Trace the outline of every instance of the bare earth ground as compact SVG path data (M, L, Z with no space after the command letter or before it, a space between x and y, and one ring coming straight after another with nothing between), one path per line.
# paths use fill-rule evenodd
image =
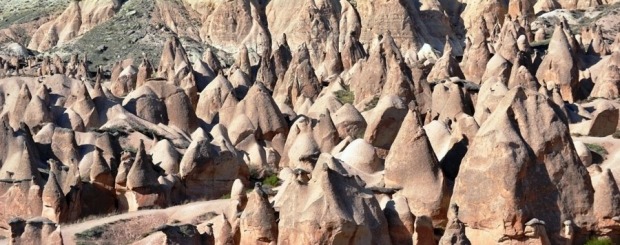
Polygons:
M172 221L182 223L193 223L197 217L210 212L218 213L222 213L236 202L229 199L219 199L221 200L202 201L176 206L171 207L164 209L144 210L116 215L102 218L98 218L84 222L61 226L61 230L64 244L76 244L76 239L75 235L92 228L109 224L122 223L119 228L112 225L112 229L119 232L106 232L113 237L102 237L102 239L112 239L116 238L125 239L128 237L134 236L137 234L118 234L124 232L121 230L131 230L139 227L146 232L160 225L168 223ZM135 224L135 221L148 220L149 224ZM0 240L0 245L9 243L7 240ZM126 227L131 225L132 229L121 229ZM138 237L144 234L138 234ZM134 229L132 232L137 233ZM139 217L141 219L133 219Z

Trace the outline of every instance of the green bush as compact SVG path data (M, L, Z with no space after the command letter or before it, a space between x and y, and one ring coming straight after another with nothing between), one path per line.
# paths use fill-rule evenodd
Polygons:
M584 244L587 245L611 245L614 243L608 238L593 238L589 240Z
M339 101L343 104L348 104L346 103L352 104L354 103L355 97L353 92L348 90L340 90L335 92L335 95Z
M89 240L93 240L101 238L104 233L108 230L108 226L107 224L105 225L97 226L79 233L75 234L75 237L79 239Z
M373 109L377 106L379 100L379 96L374 96L372 100L367 103L366 104L366 105L364 109L364 111L372 110Z
M608 154L607 150L602 146L601 145L589 143L585 143L585 144L589 150L596 153L601 156L604 156Z
M279 181L277 175L273 174L267 177L262 181L263 185L268 185L274 187L278 185Z
M542 41L537 42L533 42L529 45L532 47L544 46L549 45L551 39L547 39Z

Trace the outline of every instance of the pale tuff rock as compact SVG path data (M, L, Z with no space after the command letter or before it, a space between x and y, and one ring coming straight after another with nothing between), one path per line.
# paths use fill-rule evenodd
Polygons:
M437 120L444 122L455 119L460 113L472 114L471 102L466 99L465 95L458 84L451 82L436 84L432 96L432 101L434 101L431 108L430 117Z
M604 137L610 135L614 133L617 127L620 114L619 110L611 103L605 100L601 100L596 103L592 109L593 111L589 113L583 118L578 122L570 125L571 132L586 135L598 137Z
M383 211L385 216L387 220L389 233L392 244L411 244L413 235L415 231L414 228L416 218L411 212L408 205L407 199L401 195L395 197L387 202Z
M158 69L157 69L160 76L165 78L169 81L173 82L177 84L184 78L192 73L192 68L187 54L179 41L178 37L174 36L170 36L164 45Z
M210 142L208 139L197 140L192 142L181 159L180 164L180 176L186 187L186 191L187 195L193 198L201 197L216 198L220 197L231 190L234 180L240 177L241 168L243 164L241 153L236 150L226 139L219 137ZM205 185L205 181L215 179L219 180Z
M512 66L511 62L508 61L499 54L494 54L486 65L485 71L482 77L481 84L483 85L487 80L492 79L496 79L502 81L506 83L509 79Z
M440 245L470 245L471 243L466 235L466 229L464 224L459 220L458 215L458 207L455 203L450 206L450 210L448 214L449 219L448 224L444 233L444 234L439 242Z
M519 51L515 59L512 63L512 68L509 79L508 78L507 88L511 89L518 86L521 86L527 89L536 91L540 88L537 80L527 67L532 67L529 57L523 52Z
M51 172L47 182L44 187L42 196L43 204L42 216L51 220L55 222L64 222L65 220L67 210L67 204L64 193L63 193L55 173Z
M494 29L495 24L501 24L499 20L503 19L503 18L508 12L509 5L507 7L508 1L477 0L468 1L466 6L461 15L465 28L468 30L478 22L481 16L486 22L488 31Z
M465 78L463 73L459 65L454 56L452 47L448 38L446 38L446 42L442 56L436 63L433 67L428 75L427 80L432 83L435 83L447 79L454 77Z
M276 216L274 211L270 204L266 194L262 189L260 183L257 184L249 195L247 204L240 218L240 231L241 235L240 244L274 244L278 239L278 226L276 222Z
M407 104L413 97L415 92L415 87L411 78L411 74L405 66L404 59L402 55L390 33L386 33L375 37L372 42L369 53L369 57L365 60L358 62L360 70L352 75L349 82L351 89L355 97L355 105L365 103L373 99L380 91L382 96L389 94L399 96Z
M454 192L451 202L459 205L459 219L469 227L467 234L472 243L499 239L505 236L509 239L518 239L524 235L525 220L536 217L547 221L546 229L553 241L559 233L561 225L558 219L553 218L563 214L582 222L588 222L587 214L591 213L593 190L589 179L570 140L566 119L555 104L549 102L546 97L533 91L517 87L507 93L477 133L461 165L461 169L455 183ZM488 188L490 185L505 191L506 195L494 199L490 202L483 196L491 195L496 197L498 189ZM474 198L468 190L476 186L486 186L485 191L477 193ZM560 149L552 148L546 142L563 142ZM558 201L553 201L554 205L549 206L545 200L550 196L555 196ZM560 185L568 186L570 181L570 189L556 189L551 186ZM488 169L483 172L493 171L493 176L482 174L479 169ZM527 196L528 203L514 202ZM505 227L506 217L515 222ZM488 144L495 145L495 149L489 152ZM529 186L548 187L533 189ZM518 174L522 171L527 171L526 175ZM489 212L479 212L483 208ZM522 189L526 192L514 192ZM513 154L505 154L506 150ZM531 208L523 209L524 205ZM501 227L495 229L486 227Z
M200 32L201 39L208 43L212 44L216 47L231 52L237 52L240 44L252 48L254 52L260 54L271 48L271 36L266 24L267 20L264 12L264 8L255 1L251 0L237 0L233 1L226 1L218 2L210 13L204 13L209 16L202 24ZM211 63L207 62L210 68L217 73L220 67L211 66ZM292 10L291 13L297 13Z
M516 58L519 48L518 41L518 37L525 34L525 30L520 26L518 22L511 20L509 16L506 16L502 27L498 37L497 37L495 46L494 48L497 54L499 54L508 61L512 61Z
M153 146L150 150L154 164L160 167L164 170L166 174L179 174L179 169L180 159L181 157L178 151L174 147L168 139L162 139Z
M391 96L388 95L381 98L377 103L376 107L370 112L370 116L367 117L368 125L365 131L364 139L374 146L385 149L390 149L391 146L396 136L401 125L402 121L407 113L407 107L399 97L393 95Z
M607 232L613 232L617 231L617 221L612 219L619 216L618 207L620 204L620 190L619 190L614 177L609 169L602 169L597 165L589 168L592 184L595 192L594 193L593 211L595 217L598 221L598 226Z
M575 148L576 151L581 161L584 166L588 167L593 164L592 163L592 154L585 144L583 142L579 141L573 141Z
M237 99L235 98L234 89L233 85L222 75L218 75L215 79L206 86L200 93L200 95L196 109L196 116L205 122L210 123L217 122L216 117L222 108L225 101L230 100L235 104L237 103Z
M80 35L90 30L99 24L105 22L113 16L121 5L117 1L109 0L88 0L84 1L72 1L62 14L55 19L42 25L34 34L27 48L43 52L54 47L68 42Z
M275 204L275 208L279 209L280 219L278 226L278 243L326 243L335 244L366 241L378 244L390 244L387 223L377 201L372 194L360 186L360 180L353 176L349 177L343 175L337 170L343 168L328 154L323 154L319 159L308 183L292 182L282 190L282 195ZM325 231L317 232L312 228L318 226L325 227ZM328 167L328 161L333 165ZM342 189L338 186L348 186Z
M127 188L131 190L138 189L151 189L155 188L159 185L157 179L159 175L154 169L150 157L146 153L144 148L144 144L142 141L139 146L138 151L136 154L136 157L127 174Z
M274 89L274 99L279 102L288 103L293 106L294 110L297 101L305 98L313 100L317 97L321 89L321 85L315 74L315 70L310 62L310 54L305 44L302 44L294 55L289 67L284 76L283 80L279 80Z
M356 139L349 144L344 150L344 151L336 155L337 158L342 161L348 165L364 172L368 174L372 174L383 170L384 168L382 160L377 155L375 150L373 146L367 143L362 139Z
M355 137L358 135L363 135L367 127L367 123L363 117L357 109L353 105L349 104L345 104L332 115L332 119L341 138L345 138L348 136Z
M418 112L410 109L396 137L389 153L386 158L385 165L385 181L386 187L399 188L402 195L406 197L410 208L413 214L417 216L427 216L432 217L433 223L439 224L445 222L449 199L448 187L445 180L436 157L420 121Z
M288 129L282 113L276 105L272 97L268 93L267 89L261 84L256 84L251 87L246 96L237 106L237 110L242 111L259 128L262 133L258 138L261 139L269 140L273 139L276 135L281 134L286 135Z
M576 101L577 97L576 88L578 80L578 70L576 61L573 54L571 47L568 42L567 37L561 26L557 25L549 45L549 55L545 56L536 74L536 76L540 83L549 90L555 87L559 87L563 100L570 102Z
M488 47L487 39L489 35L484 17L475 25L471 35L466 38L466 46L461 64L461 68L466 79L470 80L476 83L482 83L481 79L485 71L483 68L486 68L487 64L491 58L491 54Z
M317 2L305 1L297 2L285 0L275 0L268 3L266 10L267 20L272 37L279 37L286 33L287 42L292 49L297 49L301 46L307 46L309 54L308 59L313 64L319 64L325 59L323 57L328 45L338 45L337 39L330 40L329 36L332 32L336 38L339 36L339 31L352 31L356 30L347 30L348 25L356 25L353 23L345 23L344 27L339 27L341 15L340 10L342 7L340 1L334 0L319 1ZM347 21L355 21L355 20L347 18ZM314 42L307 42L312 39Z
M595 97L611 99L617 98L620 94L620 51L616 51L606 58L604 58L595 65L591 67L592 71L592 79L595 84L589 96L595 98Z

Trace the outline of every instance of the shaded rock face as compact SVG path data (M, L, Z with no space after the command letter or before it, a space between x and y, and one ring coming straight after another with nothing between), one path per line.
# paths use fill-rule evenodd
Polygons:
M239 152L228 142L209 142L209 140L203 139L192 142L180 162L180 175L187 188L186 193L189 197L194 198L205 196L212 198L216 198L220 197L228 192L237 176L243 163ZM206 185L205 182L211 182Z
M278 224L278 243L287 244L298 243L341 244L361 242L375 244L389 244L390 240L387 231L387 223L376 199L367 191L360 187L361 181L356 177L347 177L327 165L328 161L333 163L336 169L339 164L328 154L323 154L318 161L315 168L312 172L312 179L305 184L293 180L283 191L279 201L280 205L276 204L280 211L280 220Z
M544 220L549 237L554 241L561 241L560 233L563 219L572 219L581 224L586 224L592 211L593 193L592 185L570 139L566 119L555 104L542 95L532 91L518 87L509 91L486 122L482 124L462 162L461 169L455 182L454 193L451 202L459 205L459 219L469 227L467 234L472 243L491 240L497 241L504 236L516 240L524 236L525 222L533 218ZM472 191L477 186L487 186L482 190ZM498 197L497 192L504 193ZM495 150L489 152L490 147Z

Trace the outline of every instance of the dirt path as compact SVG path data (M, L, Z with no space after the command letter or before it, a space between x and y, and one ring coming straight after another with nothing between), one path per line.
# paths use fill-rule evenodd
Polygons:
M236 202L229 199L223 199L221 200L202 201L176 206L170 207L165 209L145 210L136 211L122 214L114 215L107 217L97 218L83 222L61 226L61 231L64 244L76 244L74 235L92 228L121 220L130 219L150 215L158 215L167 216L171 220L177 220L183 222L189 222L194 218L207 212L224 213L236 204ZM0 240L0 245L8 244L2 242L5 240Z
M145 215L154 214L162 212L162 210L143 210L106 217L95 219L80 223L73 224L66 226L61 226L61 231L64 244L76 244L75 240L75 234L76 234L94 227L100 226L109 223L124 219L128 219L137 217Z

